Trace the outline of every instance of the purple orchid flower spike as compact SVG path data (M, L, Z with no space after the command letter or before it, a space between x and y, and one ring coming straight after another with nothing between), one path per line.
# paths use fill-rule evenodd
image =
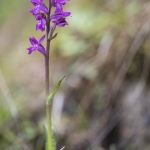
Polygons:
M40 30L40 31L44 32L47 26L48 31L47 29L46 33L47 32L46 34L51 36L50 38L54 39L55 35L53 37L53 33L55 29L53 31L53 27L59 26L57 27L63 27L69 24L67 23L66 18L66 17L70 16L71 13L69 12L64 12L62 6L66 4L68 0L49 0L50 4L49 2L50 6L51 6L55 8L55 10L54 14L51 15L49 10L45 4L44 5L44 0L30 0L30 1L35 7L28 12L30 12L34 15L37 22L36 25L36 30ZM38 42L35 38L36 37L30 37L29 39L32 46L26 49L30 52L27 53L30 54L34 51L38 50L41 53L45 55L46 53L45 49L42 45L41 43L42 43L45 37L44 35ZM52 21L54 23L52 27L50 25L50 21ZM49 17L50 15L50 19Z
M31 54L32 52L37 50L41 53L45 55L46 53L45 49L44 48L41 43L44 41L45 37L45 35L41 37L39 41L36 40L35 37L31 37L29 38L30 42L32 45L32 46L26 49L29 51L28 54Z
M54 148L53 138L51 133L54 133L52 132L51 117L51 106L50 108L51 102L59 87L64 77L57 83L56 87L52 93L52 97L50 93L49 78L49 57L51 45L51 41L56 38L57 34L58 33L55 33L56 26L61 27L68 25L67 20L66 22L66 17L70 16L71 13L69 12L64 12L63 9L63 5L64 5L70 0L48 0L48 4L47 7L44 3L44 0L30 0L30 1L34 6L35 7L28 12L31 12L33 14L37 22L36 25L36 30L45 31L46 28L46 36L45 35L41 37L39 41L34 37L30 37L29 40L31 44L31 45L28 49L27 47L28 53L29 54L30 54L35 51L39 51L40 53L44 55L45 63L45 92L46 104L47 124L48 127L47 132L47 144L46 142L47 147L49 150L56 149L56 145ZM44 42L45 36L46 38L46 49L42 44L43 40ZM54 12L52 15L51 12ZM52 10L53 8L54 10L54 11Z

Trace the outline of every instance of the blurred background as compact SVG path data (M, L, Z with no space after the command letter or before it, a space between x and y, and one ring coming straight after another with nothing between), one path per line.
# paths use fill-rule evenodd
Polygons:
M62 84L60 89L54 99L52 114L53 127L58 145L58 150L65 146L65 150L150 150L150 47L150 0L92 0L70 0L63 10L72 12L72 17L67 19L69 26L63 28L57 29L58 35L56 39L52 41L50 61L50 83L51 91L55 86L57 81L66 75L66 77ZM44 66L44 58L40 53L36 52L28 56L26 48L30 46L28 38L34 35L38 40L44 33L34 31L36 21L28 11L33 7L29 0L13 0L13 2L5 1L0 0L0 5L0 150L45 150L45 127L46 121L45 117Z

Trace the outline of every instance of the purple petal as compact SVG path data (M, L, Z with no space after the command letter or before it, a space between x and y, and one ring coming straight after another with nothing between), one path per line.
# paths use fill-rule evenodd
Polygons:
M46 13L48 13L49 12L47 7L42 5L40 5L40 10Z
M31 44L33 45L38 44L38 41L34 38L36 37L30 37L29 39Z
M28 49L27 47L28 53L29 54L31 54L33 51L33 47L29 47Z
M41 37L39 41L39 46L44 40L46 35L45 35Z
M70 1L68 0L55 0L57 4L58 3L62 5L65 5L67 1Z
M37 5L37 6L29 11L30 12L34 15L38 15L40 12L40 5Z
M44 48L45 47L39 46L38 47L38 51L45 55L46 53L46 52Z
M63 6L58 3L56 3L56 7L55 5L56 9L56 11L54 12L59 13L63 11L62 7Z
M39 14L35 16L36 20L39 21L37 20L42 20L42 18L40 14Z
M44 0L39 0L42 5L44 2Z
M61 19L54 20L53 23L54 23L59 27L63 27L67 25L68 25L68 24L65 19L66 18L59 18Z
M40 14L40 11L43 11L44 13L48 13L48 10L46 6L40 5L35 5L37 6L29 11L30 12L34 15L36 16L36 15Z
M65 26L69 24L66 22L61 22L56 25L60 28Z
M58 4L57 3L55 12L51 17L51 19L57 19L64 18L70 16L71 13L69 12L63 12L62 6Z
M36 26L36 30L41 30L42 32L45 31L46 20L44 19L40 19L42 20L38 20Z
M33 5L35 6L40 4L41 6L43 4L44 0L30 0Z
M38 1L36 0L30 0L30 1L35 7L38 3Z
M51 19L55 19L64 18L70 16L71 13L69 12L63 12L61 13L56 13L51 16Z

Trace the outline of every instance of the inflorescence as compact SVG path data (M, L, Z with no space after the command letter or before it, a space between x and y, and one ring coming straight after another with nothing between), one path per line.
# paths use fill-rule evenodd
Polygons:
M56 34L53 36L52 36L54 31L57 25L59 27L63 27L69 24L67 23L66 18L66 17L70 16L71 13L69 12L64 12L62 6L65 5L68 0L49 0L49 8L44 4L44 0L30 0L31 2L35 7L28 12L30 12L32 13L36 20L37 21L36 26L36 30L41 30L43 33L47 27L48 29L51 21L53 23L52 28L51 26L47 34L48 37L49 35L51 36L47 38L50 40L51 40L56 37L57 34ZM44 40L45 38L45 34L44 37L43 35L39 41L38 41L34 38L36 37L30 37L29 39L32 46L26 49L30 52L27 53L30 54L34 51L38 50L40 52L45 55L46 53L44 46L41 44ZM54 13L51 16L51 8L54 7L55 9Z

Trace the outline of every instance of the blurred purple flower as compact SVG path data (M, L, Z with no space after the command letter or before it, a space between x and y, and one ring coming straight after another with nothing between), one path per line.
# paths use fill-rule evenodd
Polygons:
M64 27L65 25L69 25L68 24L65 19L66 17L70 16L71 13L69 12L64 12L62 8L62 5L60 3L56 3L55 5L56 9L54 13L51 17L51 18L53 22L54 23L59 27ZM59 0L57 1L61 1L62 4L65 4L65 1L63 0Z
M36 40L35 37L31 37L29 38L30 42L32 45L32 46L26 49L30 52L27 53L30 54L34 51L38 50L40 52L45 55L46 53L46 52L44 48L41 43L44 41L45 37L45 35L41 37L39 41Z

